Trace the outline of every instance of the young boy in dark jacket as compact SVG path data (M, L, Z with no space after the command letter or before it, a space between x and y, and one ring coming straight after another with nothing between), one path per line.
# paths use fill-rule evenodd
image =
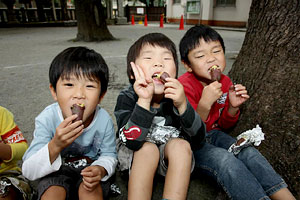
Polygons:
M176 78L177 74L178 64L175 44L164 35L159 33L150 33L137 40L130 48L127 57L127 72L131 85L120 93L115 109L120 141L118 150L119 166L121 170L130 170L128 190L128 199L151 199L152 193L153 180L156 170L162 175L166 176L163 197L165 199L185 199L187 194L190 176L192 170L194 165L192 153L192 149L197 149L196 145L201 143L205 134L205 126L198 115L191 106L185 96L184 91L182 86ZM161 75L164 71L170 77L162 79Z

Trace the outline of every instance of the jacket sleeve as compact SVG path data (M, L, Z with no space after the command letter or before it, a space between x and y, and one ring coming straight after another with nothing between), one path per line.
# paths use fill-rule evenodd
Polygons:
M48 145L45 145L38 151L33 155L25 160L24 161L22 167L22 172L25 177L30 180L36 180L49 174L59 170L60 167L62 163L62 160L60 154L52 164L50 162Z
M181 126L183 131L188 135L189 139L188 139L190 143L193 150L195 150L199 148L201 144L205 137L206 131L206 126L204 122L203 122L198 114L193 108L187 99L187 108L185 112L180 116L180 120ZM174 112L177 114L179 113Z
M233 127L237 123L240 113L240 111L238 111L238 112L235 116L231 116L228 111L229 105L229 89L232 84L232 82L229 78L228 82L226 82L225 91L228 92L228 95L226 99L224 109L223 109L219 119L217 123L223 130L226 130Z
M238 112L235 116L231 116L228 111L229 104L228 100L228 98L225 106L218 121L218 125L223 129L226 130L233 127L237 123L240 113L240 111L238 111Z
M153 119L156 113L146 110L138 105L136 104L137 98L131 93L127 90L128 91L122 91L118 97L117 102L114 113L117 121L119 139L130 149L135 151L141 148L144 143L149 130Z

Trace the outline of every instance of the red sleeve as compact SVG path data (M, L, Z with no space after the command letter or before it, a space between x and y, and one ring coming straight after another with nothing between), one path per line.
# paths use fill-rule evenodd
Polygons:
M220 117L218 121L218 124L221 128L226 130L227 129L231 128L237 123L240 113L240 111L238 111L238 112L235 116L231 116L228 111L229 103L227 98L226 104L223 111L222 112Z

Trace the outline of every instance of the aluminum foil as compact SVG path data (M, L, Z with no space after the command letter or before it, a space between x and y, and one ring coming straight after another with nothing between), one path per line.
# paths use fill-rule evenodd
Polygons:
M117 195L121 195L121 191L119 187L115 184L111 184L110 188L110 192L115 196Z
M9 186L10 186L12 185L9 179L7 178L1 178L0 183L0 197L2 198L6 197L9 191Z
M264 134L262 131L261 127L258 125L255 126L257 127L247 131L246 131L237 136L237 142L236 142L229 147L228 151L233 153L233 154L237 155L242 149L251 145L259 146L262 140L264 140Z
M178 138L180 131L174 127L170 126L164 126L156 124L152 124L149 130L149 132L145 140L156 144L164 144L171 138Z
M69 162L64 162L65 167L66 166L68 166L78 169L76 168L83 167L84 167L88 165L88 163L87 159L83 158L75 161Z

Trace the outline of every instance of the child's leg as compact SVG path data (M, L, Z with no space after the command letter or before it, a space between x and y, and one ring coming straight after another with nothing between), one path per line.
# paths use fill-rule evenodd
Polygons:
M168 167L165 182L164 189L163 198L168 199L186 199L189 183L191 171L192 155L192 151L189 143L185 140L176 138L171 140L166 144L164 152L165 160L168 164Z
M133 160L129 178L128 191L128 200L142 199L144 200L151 199L152 193L153 181L156 170L158 165L159 157L159 152L157 147L155 144L146 142L139 150L134 152Z
M296 200L296 199L292 194L287 188L284 188L280 189L280 190L276 192L272 195L269 197L273 200Z
M65 191L64 187L60 186L50 186L43 194L41 197L41 200L65 200L66 198L66 189Z
M102 188L100 184L100 182L97 186L93 191L89 191L84 188L83 186L83 182L82 182L79 187L78 193L79 199L80 200L103 200L103 193Z
M248 199L246 200L268 199L268 197L261 185L257 180L254 175L250 172L243 162L235 157L232 153L229 153L226 149L217 147L206 142L200 149L194 152L196 166L200 168L202 172L211 176L220 184L229 197L231 199L235 200Z
M256 148L252 147L248 147L244 149L237 155L238 159L242 161L256 178L262 186L268 195L269 196L273 199L295 199L288 189L286 184L282 178L276 172L270 164L266 159Z

